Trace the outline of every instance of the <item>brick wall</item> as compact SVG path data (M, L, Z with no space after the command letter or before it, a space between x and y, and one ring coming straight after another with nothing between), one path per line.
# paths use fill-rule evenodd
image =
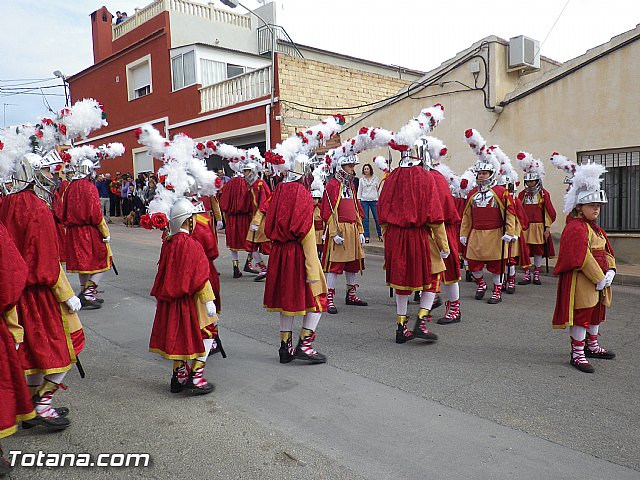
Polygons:
M321 120L334 113L341 113L345 116L347 123L372 107L365 107L360 110L341 110L337 107L354 106L365 104L395 95L411 82L349 68L342 67L307 59L280 55L278 59L279 71L280 113L282 117L281 130L282 139L286 139L300 129L316 124ZM327 110L315 111L311 108L291 104L286 102L295 102L311 107L336 108L336 110Z

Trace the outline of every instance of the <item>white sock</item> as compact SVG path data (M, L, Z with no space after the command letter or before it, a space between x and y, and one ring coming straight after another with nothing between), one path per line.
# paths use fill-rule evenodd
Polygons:
M318 324L321 317L321 313L315 312L309 312L304 315L302 327L311 330L315 332Z
M203 340L204 347L205 351L204 355L200 357L198 357L195 359L203 362L206 363L208 356L209 353L212 347L214 340L208 338Z
M258 263L262 262L262 257L260 253L256 251L257 252L253 252L253 260L256 262L254 263Z
M499 285L502 283L501 280L501 275L497 274L492 274L492 278L494 286L495 285Z
M433 292L427 292L423 291L420 298L420 308L422 308L430 311L433 305L434 300L436 294Z
M105 272L98 272L100 273L95 273L90 275L89 280L90 280L97 286L104 275Z
M293 325L295 317L291 316L286 316L282 314L280 314L280 331L287 332L292 332L293 329Z
M573 339L580 341L584 341L586 337L586 328L579 326L571 326L570 329L570 334Z
M468 266L468 262L465 258L465 260L463 260L463 264L466 269Z
M330 273L326 273L326 276L327 288L335 290L337 282L337 275L338 274L329 272Z
M49 374L44 377L45 379L57 384L63 383L62 382L65 377L67 372L62 372L60 373Z
M540 268L542 265L542 259L543 257L539 255L535 255L534 258L534 265L536 268Z
M459 300L459 286L458 282L451 284L441 284L442 291L446 296L448 300L452 302Z
M516 270L515 265L510 265L509 268L509 276L515 276L516 272Z
M356 281L356 273L354 272L345 272L345 277L347 285L355 285Z
M233 261L238 261L238 251L231 250L231 256Z
M599 329L599 324L597 325L591 325L588 330L589 334L592 335L598 335Z
M396 293L395 297L396 301L397 309L397 315L407 315L407 311L409 298L409 295L400 295Z
M472 274L474 278L478 279L482 278L483 274L483 272L481 269L480 271L476 271L472 272Z

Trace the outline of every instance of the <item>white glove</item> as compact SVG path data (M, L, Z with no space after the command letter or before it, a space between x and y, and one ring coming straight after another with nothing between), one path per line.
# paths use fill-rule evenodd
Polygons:
M69 308L70 312L73 313L78 312L81 308L81 303L80 299L76 296L75 295L68 300L64 302Z
M333 237L334 242L338 245L342 245L344 242L344 238L338 235L337 235Z
M617 273L613 270L608 270L605 275L606 282L605 287L610 287L616 274Z
M508 243L511 241L511 236L507 234L506 234L501 237L501 239L502 241Z
M607 285L607 277L605 274L605 276L602 280L597 283L595 288L596 288L597 291L602 291Z
M251 231L253 232L257 232L259 229L259 225L253 224L251 224Z
M15 347L15 349L18 350L20 346L20 345L19 343L15 343L14 341Z
M209 301L205 303L206 311L207 309L207 314L209 317L213 317L215 316L217 311L216 308L215 304L213 301Z
M512 243L515 243L518 239L518 237L516 236L511 236L510 240L508 240Z
M440 257L443 259L445 259L449 257L450 253L449 251L440 251Z
M321 236L323 243L326 239L326 235L324 234L323 233L322 238Z
M216 229L218 230L222 230L224 227L224 225L222 221L220 220L218 220L216 225Z
M105 243L110 243L110 235L109 235L101 240L104 242Z
M359 234L359 238L361 245L364 245L365 243L365 238L364 234Z
M464 246L468 245L467 244L467 237L465 236L461 236L460 239L460 243Z

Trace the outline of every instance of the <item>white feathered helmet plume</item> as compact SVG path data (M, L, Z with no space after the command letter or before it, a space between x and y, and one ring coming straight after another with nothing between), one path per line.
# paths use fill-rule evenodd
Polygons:
M387 158L381 155L377 155L379 156L374 157L373 161L377 168L384 172L385 173L390 173L391 169L389 165L389 162Z
M100 160L109 160L123 155L126 149L123 144L116 142L96 147L90 145L84 145L70 148L60 154L62 161L66 163L69 168L75 172L74 179L84 178L89 175L93 176L96 169L101 167Z
M460 198L467 198L470 192L475 188L476 184L476 175L475 171L472 167L464 171L460 176L460 183L459 194Z
M565 179L563 183L570 185L572 182L572 178L576 171L576 164L567 157L558 153L559 152L554 152L550 159L551 163L557 168L563 171L568 175Z
M432 161L434 165L440 163L448 153L448 150L446 146L443 141L438 138L430 136L426 137L429 153Z
M498 161L500 166L499 176L496 182L500 185L512 185L514 188L519 185L519 177L510 159L498 145L493 145L488 147L487 148L487 152L494 155Z
M460 188L460 176L456 175L447 165L441 163L432 167L441 174L442 174L449 184L451 193L456 196L460 196L458 195Z
M487 171L491 173L487 179L475 181L479 189L486 190L492 187L501 173L500 163L496 156L491 150L487 148L486 141L476 129L469 129L465 131L465 140L477 157L476 164L472 167L475 173L483 171Z
M154 198L149 204L148 212L153 220L155 213L162 213L170 220L171 208L178 199L187 196L195 198L199 195L204 196L210 196L215 195L222 184L221 179L213 172L208 170L202 161L194 155L194 142L188 135L181 133L174 136L172 141L163 138L155 128L148 124L140 127L135 132L140 144L148 147L148 151L153 157L161 159L164 164L158 171L159 182ZM194 207L193 214L204 210L203 205L199 204Z
M198 142L195 146L194 152L197 158L203 160L207 157L215 154L228 161L231 169L237 173L241 173L243 168L248 164L255 166L255 173L264 172L265 160L260 153L258 147L253 147L249 149L243 149L214 140L208 140L203 142Z
M601 188L602 176L606 171L605 167L600 164L590 162L576 166L571 185L564 198L564 213L568 214L574 210L576 206L591 203L607 203L607 197L605 192Z
M517 165L524 171L524 181L533 181L537 180L542 184L546 173L543 162L538 159L534 158L532 154L521 150L517 155Z
M345 123L344 116L337 114L327 118L320 123L305 130L298 132L275 146L272 150L265 152L265 161L274 174L285 176L285 180L294 181L299 179L309 171L312 163L311 154L321 145L325 145L327 140L335 135Z

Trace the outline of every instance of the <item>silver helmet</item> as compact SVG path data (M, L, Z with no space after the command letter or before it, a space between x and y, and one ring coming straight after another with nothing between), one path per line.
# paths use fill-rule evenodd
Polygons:
M92 160L85 158L80 162L75 170L74 174L72 178L74 180L82 179L88 177L88 176L93 179L96 175L95 170L96 166Z
M589 189L577 193L576 205L582 205L592 203L599 203L603 204L608 202L606 194L603 190L597 189Z
M537 193L541 190L542 186L542 182L540 177L538 173L530 172L524 174L525 188L526 192L532 195ZM536 183L533 187L526 184L530 181L535 181Z
M343 167L345 165L357 165L360 163L357 155L350 155L341 157L337 161L337 165L336 169L335 178L345 185L352 183L355 177L355 174L350 174L345 171Z
M476 185L480 191L486 191L496 184L496 180L497 173L494 165L490 162L482 160L480 160L474 165L473 169L476 175ZM481 180L477 178L477 174L482 171L486 171L490 172L490 176L487 179Z
M185 221L191 219L194 214L198 213L196 208L189 199L182 197L175 201L171 207L169 217L169 231L170 235L175 235L180 231ZM192 225L189 225L189 231L192 232Z
M313 199L321 199L323 195L323 192L319 190L315 190L315 189L311 191L311 195Z
M242 172L244 176L246 182L251 186L258 178L258 169L257 165L253 162L245 162L242 167Z
M9 192L10 194L17 193L26 189L31 188L37 196L49 204L51 203L53 191L56 185L50 170L54 163L47 156L43 157L34 153L26 153L16 166L16 170L12 176L11 181L13 185Z
M416 160L419 160L422 165L425 169L429 170L433 168L433 161L430 153L428 147L429 147L428 138L422 137L417 139L412 146L407 152L402 152L408 154L409 158Z

